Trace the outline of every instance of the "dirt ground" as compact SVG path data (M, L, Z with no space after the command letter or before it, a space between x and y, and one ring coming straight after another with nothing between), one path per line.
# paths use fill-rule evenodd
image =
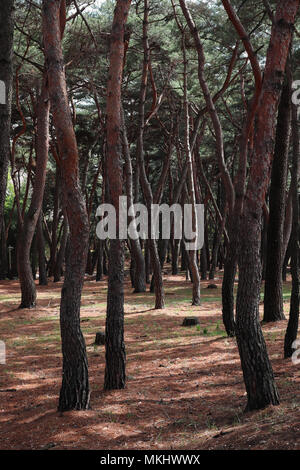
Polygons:
M106 299L106 279L98 283L91 277L85 283L82 306L82 328L86 339L89 362L92 410L82 412L69 412L62 415L56 411L61 378L61 362L59 320L59 306L61 283L38 287L38 306L31 310L18 310L20 291L18 281L0 282L0 339L6 343L7 360L5 365L0 365L0 449L191 449L300 449L300 419L299 404L300 366L283 359L283 343L286 321L262 326L281 398L281 405L256 412L243 413L246 401L243 379L235 340L227 338L223 328L221 316L221 279L215 281L218 289L207 289L208 282L202 282L202 307L191 307L191 284L182 276L165 276L167 309L159 311L153 310L153 294L133 294L130 286L126 283L125 314L125 333L127 356L127 385L124 391L103 392L105 355L104 346L93 346L96 331L104 331ZM200 326L181 327L184 316L199 316ZM284 288L285 311L288 315L290 282Z

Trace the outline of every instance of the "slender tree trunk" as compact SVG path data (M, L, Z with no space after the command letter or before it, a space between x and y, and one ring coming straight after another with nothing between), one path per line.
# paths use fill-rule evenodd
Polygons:
M43 0L42 14L43 18L43 28L44 48L51 106L58 145L63 194L63 202L67 214L70 230L70 240L67 252L66 270L60 305L60 319L62 346L63 364L62 383L59 400L58 409L60 411L88 409L90 400L90 395L88 373L88 365L85 342L80 327L80 312L81 296L87 257L89 230L88 220L85 203L81 193L78 172L78 151L67 94L62 48L61 42L65 25L65 2L58 0Z
M140 243L139 238L135 239L131 239L130 242L131 250L131 254L133 263L133 285L135 293L146 292L146 285L145 262ZM128 203L128 209L133 205L133 182L132 165L128 142L127 138L125 122L123 109L121 110L122 128L122 139L123 153L125 161L126 187L126 191ZM133 216L129 216L129 221L131 224L135 224L135 220Z
M63 269L63 263L65 259L67 250L67 245L69 233L69 228L68 221L66 213L64 215L62 236L60 242L60 246L58 252L56 256L56 260L53 273L54 279L53 277L53 282L59 282L61 278Z
M10 155L10 141L11 119L12 88L13 78L12 60L13 52L14 13L14 0L2 0L0 11L0 83L1 95L5 94L5 103L0 102L0 229L2 230L5 197L6 197L7 174Z
M145 119L145 104L147 84L147 79L149 64L149 55L148 26L148 21L149 9L148 0L144 0L143 40L144 52L143 68L139 104L139 130L137 142L137 159L139 163L140 177L141 184L149 215L148 227L151 231L151 207L153 203L153 196L151 187L147 177L145 166L143 142ZM151 259L153 268L155 297L155 309L164 309L164 294L162 274L157 248L156 240L149 236L149 246Z
M185 136L185 150L188 167L188 186L192 209L192 231L198 238L197 227L196 200L192 155L190 145L190 139L189 135L190 127L189 107L187 91L187 77L188 71L187 66L188 66L186 54L184 33L182 31L182 47L184 66L184 74L183 79L184 87L184 114ZM196 250L192 249L188 250L189 264L191 272L193 285L192 300L192 305L200 305L200 277L196 257Z
M292 254L291 263L292 285L292 290L291 294L289 319L284 342L284 357L286 358L291 357L294 351L292 346L297 337L299 318L299 302L300 298L299 285L299 216L299 206L298 185L299 165L300 151L297 112L296 106L292 105L292 126L293 148L293 156L292 179L291 183L292 187L293 213L293 219L291 239Z
M48 284L47 277L46 260L45 253L45 241L43 231L43 221L42 212L41 210L37 224L37 243L38 247L39 269L39 285L46 285Z
M1 228L0 241L0 251L1 255L0 262L0 280L5 280L8 274L8 268L7 247L6 232L5 228L4 217L3 219L3 223Z
M29 209L25 217L22 229L19 237L18 248L18 270L22 296L20 308L31 308L35 306L36 302L36 288L33 277L32 268L30 262L30 250L34 234L40 213L43 199L46 177L46 172L49 148L49 117L50 105L47 87L47 81L45 76L43 81L41 94L38 101L37 112L36 158L36 167L32 197Z
M54 271L55 267L57 250L57 231L59 219L59 215L60 189L60 173L58 165L56 168L55 186L54 191L54 200L53 217L51 235L50 251L49 270L49 275L50 277L54 275Z
M180 240L174 239L173 239L171 243L172 259L172 275L177 275L178 273L178 263L180 244Z
M37 246L37 241L36 232L35 234L32 241L31 248L31 253L30 255L31 261L32 275L34 280L36 280L37 268L38 257Z
M290 80L286 78L281 96L278 112L275 147L272 168L269 202L269 219L267 235L267 251L264 302L264 313L263 322L271 322L285 319L283 309L282 273L283 257L283 231L285 210L287 175L288 157L290 134L291 112L291 91Z
M121 91L124 56L124 33L131 0L117 0L115 8L110 40L110 57L109 78L107 88L107 148L106 165L109 194L109 202L113 204L116 211L116 228L117 238L110 240L108 284L107 309L105 342L106 348L106 360L104 390L116 389L121 389L125 387L125 371L126 359L124 337L124 241L120 239L120 225L123 221L119 220L119 199L123 192L123 179L121 158L122 154L122 120Z
M99 240L98 245L98 250L97 265L96 278L96 282L97 282L101 281L103 274L103 241L101 240Z
M227 248L224 266L224 270L222 286L222 314L223 322L226 332L229 337L235 337L234 303L234 284L236 272L236 266L237 248L238 236L235 227L231 226L228 231L229 233L229 242ZM230 226L234 221L229 221Z

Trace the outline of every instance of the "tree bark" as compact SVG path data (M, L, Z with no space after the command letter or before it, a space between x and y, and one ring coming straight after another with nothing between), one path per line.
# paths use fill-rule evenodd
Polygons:
M69 227L68 223L67 214L65 213L64 215L62 236L60 241L60 245L56 258L53 274L53 282L59 282L61 278L63 270L63 263L65 259L67 250L67 246L69 233Z
M109 201L114 207L116 211L116 228L117 238L110 240L109 262L107 308L105 342L106 348L106 360L104 390L125 388L125 374L126 358L124 338L124 242L120 237L120 224L125 222L119 219L119 198L123 195L122 152L122 118L121 93L124 59L124 32L130 6L132 0L117 0L114 15L110 40L110 57L109 78L107 88L107 144L106 167L109 195Z
M67 251L66 270L61 299L60 312L60 320L63 362L62 382L58 407L59 411L88 409L90 400L90 394L88 374L88 365L85 342L80 327L80 312L81 296L86 265L89 234L88 218L85 203L81 193L78 172L78 151L67 94L62 48L61 42L65 25L65 0L43 0L42 12L44 48L51 106L56 133L59 153L59 160L62 182L64 208L67 214L70 230L70 243Z
M139 239L131 239L130 242L131 253L133 264L132 268L133 270L132 276L134 291L135 293L146 292L146 286L145 261L142 251ZM127 137L123 107L121 110L122 134L122 139L123 153L125 161L126 190L126 192L128 203L128 209L133 205L133 178L132 165L128 142ZM135 220L133 216L128 216L129 222L135 224Z
M299 6L299 0L289 0L285 2L278 2L275 20L272 29L270 42L267 54L263 85L260 103L257 113L257 129L254 141L254 146L248 184L244 204L244 209L239 226L239 242L238 253L239 281L237 297L236 322L236 334L248 400L246 410L260 409L270 404L278 405L279 398L259 320L259 305L261 278L261 264L260 255L262 210L270 178L270 172L271 160L274 147L276 117L293 30L293 26Z
M47 80L44 76L42 86L42 90L38 101L37 112L36 157L36 168L34 180L33 191L30 206L25 216L23 226L18 241L18 272L20 281L22 297L21 301L20 308L33 308L36 304L36 287L33 277L32 268L30 262L30 250L34 234L42 206L46 177L46 172L49 148L49 117L50 105L47 87Z
M286 77L281 96L278 112L275 147L273 160L269 200L269 219L267 235L267 246L264 303L264 313L263 322L271 322L285 319L283 309L282 273L283 257L283 231L285 211L288 158L290 134L291 112L291 91L290 80Z
M147 84L147 79L149 64L149 55L148 26L148 21L149 9L148 0L144 0L143 40L144 52L143 68L140 93L139 108L139 129L137 141L137 159L139 163L140 177L141 184L149 215L148 230L151 230L151 207L153 203L153 195L151 187L146 174L144 158L143 138L144 134L145 118L145 104ZM164 294L162 274L158 253L156 240L149 236L149 246L151 259L153 268L155 297L155 309L164 309Z
M39 285L46 285L48 284L47 275L46 263L45 248L45 241L43 231L43 222L42 211L41 209L37 225L37 243L38 247L39 269Z
M0 15L0 81L4 83L5 87L5 95L6 103L0 103L0 229L2 229L7 180L8 167L10 156L10 142L11 120L12 87L13 79L13 70L12 66L13 50L14 15L14 0L4 0L1 2Z
M291 357L294 351L292 346L297 337L299 318L299 302L300 298L299 285L299 207L298 184L300 150L297 111L296 106L292 104L292 129L293 151L292 179L291 183L292 189L293 213L293 218L291 240L292 253L291 262L292 288L290 303L289 319L284 341L284 357L286 358Z

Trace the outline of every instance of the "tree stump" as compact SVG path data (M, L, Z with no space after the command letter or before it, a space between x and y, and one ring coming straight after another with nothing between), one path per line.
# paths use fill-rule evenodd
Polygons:
M105 345L105 333L101 332L97 332L96 334L95 343L93 344L98 345Z
M183 321L182 326L192 326L197 325L201 322L199 322L199 318L197 317L185 317Z

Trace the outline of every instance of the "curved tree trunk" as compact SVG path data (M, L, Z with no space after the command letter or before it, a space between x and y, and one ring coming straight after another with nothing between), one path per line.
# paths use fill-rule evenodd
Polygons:
M36 288L33 277L32 268L30 262L30 250L34 234L40 213L43 199L46 177L46 172L49 148L49 117L50 105L46 81L44 76L41 94L38 101L37 110L37 124L36 147L36 168L34 180L33 191L30 206L26 214L18 242L18 272L20 281L22 297L21 301L20 308L31 308L35 306L36 302Z
M85 342L80 327L80 313L81 295L86 264L89 235L88 219L84 200L81 193L78 172L78 151L67 94L62 48L61 44L65 23L65 2L58 0L44 0L42 9L44 48L51 105L59 152L59 161L61 173L64 205L67 214L70 230L70 243L67 251L66 270L60 305L60 320L63 362L62 382L58 407L58 411L88 409L90 400L90 395L88 375L88 366Z

